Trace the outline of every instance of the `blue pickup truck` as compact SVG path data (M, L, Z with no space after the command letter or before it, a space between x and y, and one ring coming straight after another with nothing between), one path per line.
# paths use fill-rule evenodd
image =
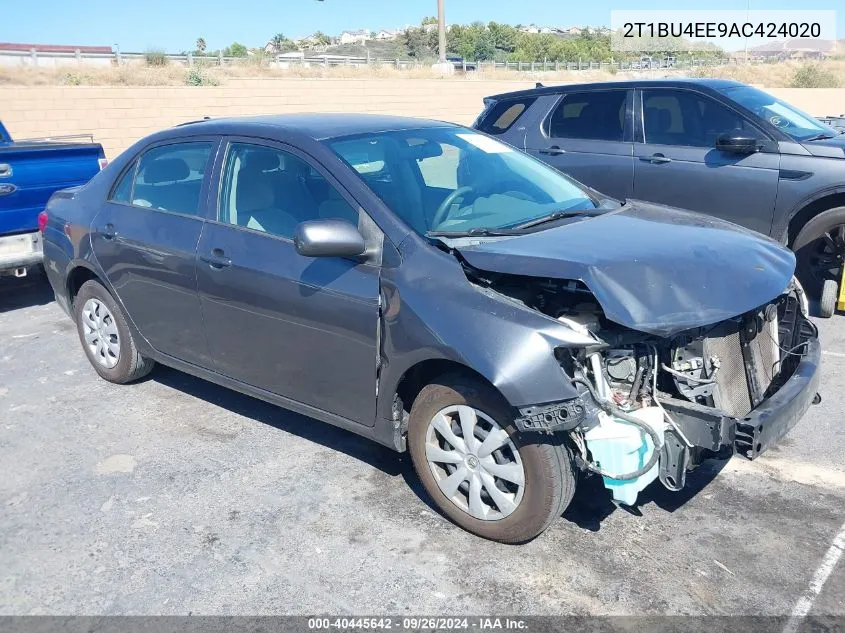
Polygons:
M71 136L13 141L6 129L0 121L0 276L6 275L25 276L32 268L40 265L42 258L42 246L39 228L39 215L54 191L84 184L107 164L102 146L86 136Z

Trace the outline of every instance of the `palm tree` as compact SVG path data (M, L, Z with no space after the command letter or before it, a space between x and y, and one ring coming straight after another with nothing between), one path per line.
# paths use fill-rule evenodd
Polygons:
M200 55L204 55L205 53L206 47L206 43L204 39L205 38L199 37L196 42L196 47L197 51Z
M272 38L271 43L275 51L280 52L287 40L283 33L278 33Z

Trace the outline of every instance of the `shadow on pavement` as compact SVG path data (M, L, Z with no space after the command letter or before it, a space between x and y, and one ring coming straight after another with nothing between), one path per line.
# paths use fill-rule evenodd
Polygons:
M727 464L727 460L709 460L693 471L688 473L684 489L678 492L673 492L665 488L657 479L640 493L635 506L628 507L614 503L608 490L604 487L602 479L597 476L582 477L578 484L573 500L562 516L582 528L591 531L600 531L601 523L617 509L638 516L642 515L640 508L650 503L667 512L672 513L679 509L710 484Z
M54 295L52 289L45 275L34 272L22 278L7 276L0 277L0 313L40 305L45 305L54 301Z
M368 439L318 420L307 417L252 397L159 364L148 378L167 386L254 420L346 454L370 465L391 476L401 475L406 468L399 454Z
M149 378L167 386L233 412L345 454L366 463L391 477L402 476L409 487L433 512L440 513L417 477L408 454L399 454L370 440L334 426L290 411L164 366L158 366ZM668 512L673 512L680 508L708 485L718 474L727 462L714 460L706 463L688 475L686 486L681 492L671 492L656 481L640 493L636 507L616 506L599 476L580 477L574 498L562 516L566 520L590 531L600 531L602 522L618 509L640 516L639 507L651 503Z

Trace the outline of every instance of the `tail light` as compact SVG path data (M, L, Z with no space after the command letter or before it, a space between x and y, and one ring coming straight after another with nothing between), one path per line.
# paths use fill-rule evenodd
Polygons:
M48 220L48 215L46 211L42 211L37 215L38 223L38 229L42 234L47 226Z
M99 169L101 170L106 169L104 168L108 166L109 162L107 158L100 158L98 159Z

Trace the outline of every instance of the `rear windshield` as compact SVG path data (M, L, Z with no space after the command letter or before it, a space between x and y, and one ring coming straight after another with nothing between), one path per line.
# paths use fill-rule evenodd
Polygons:
M510 99L498 102L493 105L476 127L481 131L493 135L501 134L507 131L535 101L537 97L526 97L521 99Z

